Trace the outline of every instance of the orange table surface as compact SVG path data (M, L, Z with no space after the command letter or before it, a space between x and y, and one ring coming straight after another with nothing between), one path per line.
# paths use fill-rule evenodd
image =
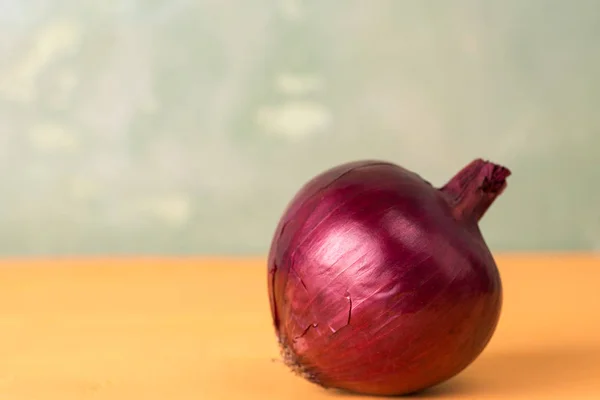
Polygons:
M278 351L270 319L266 286L266 268L263 260L183 259L108 259L104 260L0 261L0 398L13 400L76 399L204 400L263 399L308 400L358 398L322 389L295 376L278 359ZM484 353L467 369L450 381L421 394L419 398L474 399L491 398L516 399L600 399L600 258L586 255L497 255L505 292L502 319L494 337Z

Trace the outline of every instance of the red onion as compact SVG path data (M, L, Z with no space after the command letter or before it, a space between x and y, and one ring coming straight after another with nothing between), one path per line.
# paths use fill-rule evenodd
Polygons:
M464 168L442 188L437 189L418 175L392 163L373 161L361 161L342 165L328 170L309 181L292 200L280 221L273 239L268 261L268 280L271 311L283 358L286 364L303 377L324 387L341 389L365 394L396 395L419 391L451 378L469 365L484 349L496 328L502 306L502 287L498 270L478 227L478 221L505 187L510 171L504 167L477 159Z

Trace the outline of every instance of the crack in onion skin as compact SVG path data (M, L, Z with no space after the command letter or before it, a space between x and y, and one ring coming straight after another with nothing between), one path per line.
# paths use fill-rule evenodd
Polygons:
M268 286L271 311L284 362L301 376L324 387L336 388L364 394L397 395L419 391L447 380L467 367L483 350L493 335L500 316L502 301L502 288L499 272L477 224L497 196L504 190L510 171L498 165L478 159L469 164L439 190L416 174L392 163L368 160L344 164L328 170L309 181L291 201L280 221L272 242L268 260Z

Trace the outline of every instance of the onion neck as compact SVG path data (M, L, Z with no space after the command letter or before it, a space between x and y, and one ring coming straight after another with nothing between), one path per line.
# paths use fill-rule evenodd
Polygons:
M502 166L480 159L476 159L469 164L460 171L445 185L440 190L446 195L452 209L454 216L457 220L473 219L478 222L497 197L502 193L506 186L506 178L511 174L510 170Z

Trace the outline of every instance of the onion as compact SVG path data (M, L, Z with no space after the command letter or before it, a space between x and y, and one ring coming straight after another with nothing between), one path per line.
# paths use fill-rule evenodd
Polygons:
M418 175L392 163L376 161L361 161L341 165L326 171L309 181L292 200L280 221L273 239L268 260L268 284L271 313L284 362L301 376L326 388L336 388L364 394L397 395L419 391L451 378L472 363L491 339L499 319L502 302L501 280L493 258L479 230L478 221L505 187L510 171L502 166L478 159L469 164L439 190Z

